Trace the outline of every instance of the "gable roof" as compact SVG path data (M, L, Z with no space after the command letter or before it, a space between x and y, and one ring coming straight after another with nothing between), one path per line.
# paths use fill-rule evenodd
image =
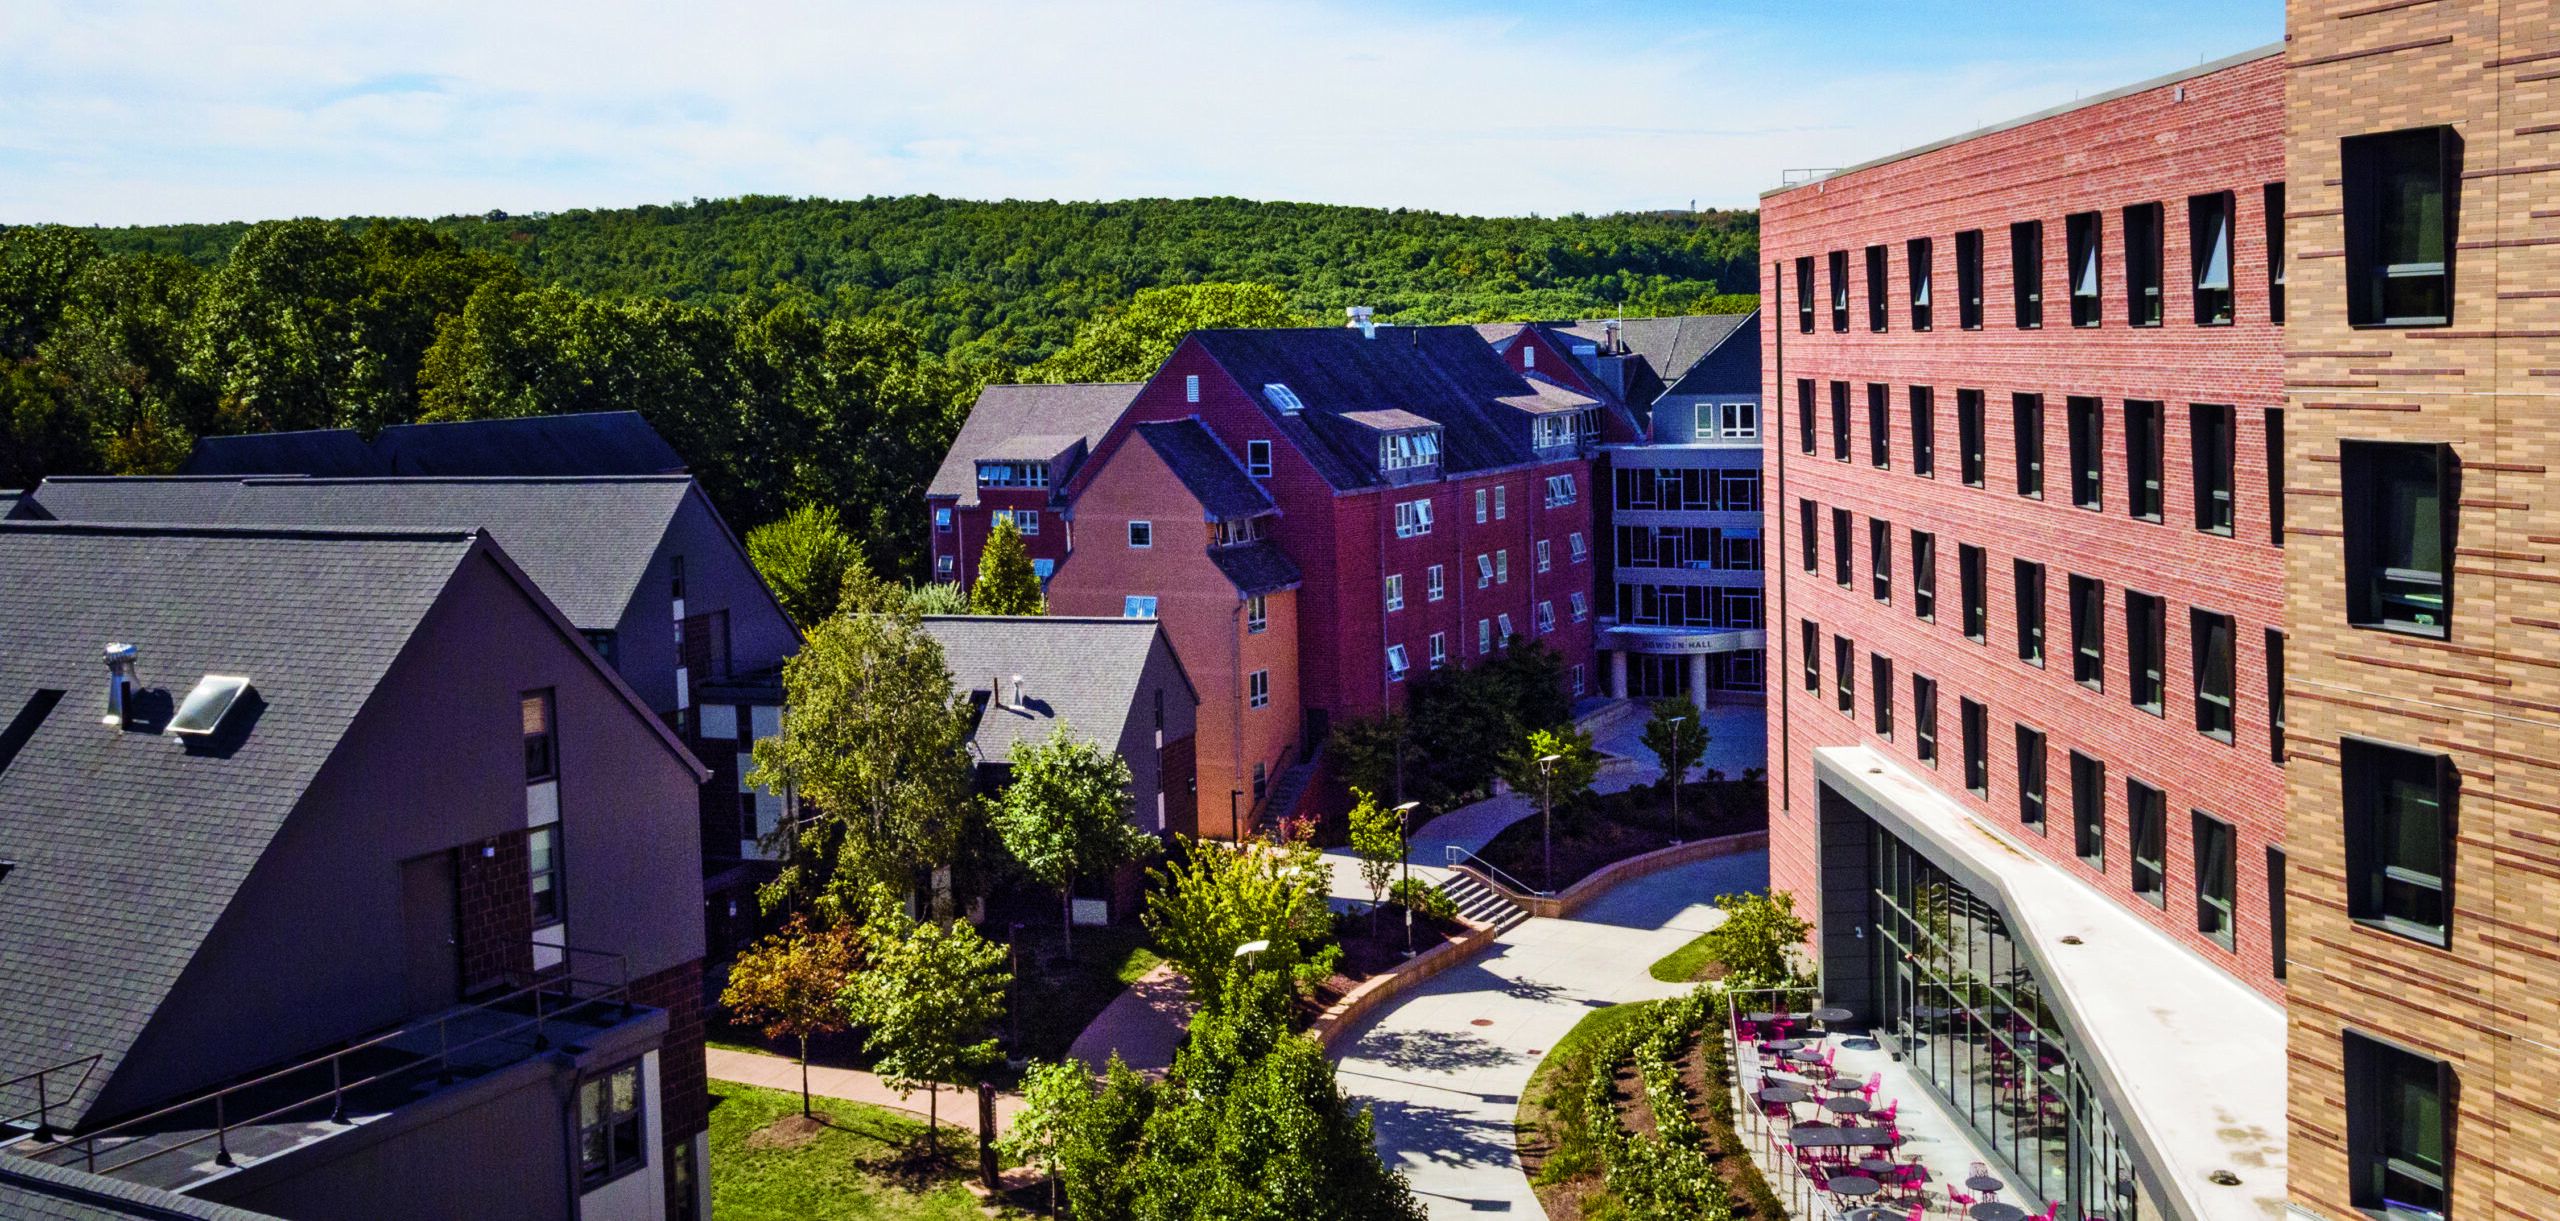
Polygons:
M1687 395L1704 394L1759 394L1761 390L1760 313L1756 309L1699 355L1673 382L1666 393Z
M922 628L940 644L958 690L984 692L991 681L1002 686L981 704L972 740L983 763L1007 763L1016 744L1045 740L1062 721L1084 739L1115 750L1137 709L1139 688L1155 649L1171 649L1155 619L1041 616L961 616L923 616ZM1014 676L1024 679L1024 707L1007 706ZM1176 657L1174 667L1184 693L1196 702L1197 696Z
M1354 328L1275 328L1196 331L1184 342L1198 345L1243 387L1280 433L1289 437L1337 491L1383 486L1373 433L1343 418L1358 413L1391 409L1442 426L1442 470L1463 473L1526 465L1536 460L1518 410L1595 409L1599 402L1535 376L1512 371L1474 326L1381 327L1371 338ZM1285 383L1304 406L1301 412L1283 414L1267 402L1262 387Z
M1209 548L1209 557L1234 586L1240 595L1269 594L1297 587L1304 582L1301 572L1274 540L1262 539L1243 544Z
M1134 430L1150 445L1199 502L1212 520L1245 517L1276 510L1276 505L1259 483L1250 477L1212 433L1196 417L1182 420L1136 424Z
M609 411L391 426L369 443L353 430L342 429L200 438L179 473L192 475L425 476L547 476L672 474L687 471L685 462L636 411Z
M59 521L325 527L435 527L487 529L580 631L613 630L638 590L651 560L687 495L700 495L688 475L614 477L420 478L299 478L80 477L50 479L27 495L32 510Z
M975 464L982 459L1044 460L1058 456L1080 440L1089 450L1124 412L1141 387L1141 383L1072 383L1060 384L991 385L982 390L927 488L927 496L951 496L973 505L977 489Z
M114 1178L0 1153L0 1215L19 1221L275 1221L270 1216Z
M1751 388L1757 392L1756 311L1749 313L1625 319L1619 323L1619 338L1627 356L1640 359L1644 369L1620 367L1615 388L1632 407L1644 408L1687 378L1703 359L1725 347L1737 333L1749 328L1754 340ZM1604 344L1607 336L1606 320L1585 320L1566 323L1535 324L1559 337L1559 345L1569 349L1574 343ZM1603 353L1575 358L1599 369L1609 360Z

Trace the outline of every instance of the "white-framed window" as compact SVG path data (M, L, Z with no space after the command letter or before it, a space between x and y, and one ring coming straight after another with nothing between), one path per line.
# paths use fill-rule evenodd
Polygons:
M1489 654L1493 648L1492 624L1489 619L1479 618L1477 626L1477 632L1480 654Z
M1475 490L1475 519L1478 524L1484 524L1488 519L1488 511L1489 497L1487 488L1480 487Z
M1185 402L1190 403L1198 403L1200 399L1200 377L1195 374L1185 376Z
M1426 569L1426 596L1428 601L1436 602L1442 600L1445 596L1444 566L1440 564L1431 564Z
M1049 470L1045 463L1029 462L982 462L977 465L978 482L980 487L1016 487L1039 488L1048 486Z
M1576 696L1582 696L1586 690L1586 672L1584 664L1576 663L1571 668L1571 692Z
M1571 560L1576 563L1584 562L1588 559L1589 551L1584 535L1577 530L1568 534L1568 548Z
M1386 654L1389 681L1402 681L1410 668L1409 657L1406 646L1399 644L1388 646Z
M646 1093L642 1060L635 1059L579 1082L576 1093L576 1114L579 1130L580 1190L592 1190L647 1167L649 1161L646 1114Z
M1507 485L1498 484L1493 487L1493 515L1496 520L1504 520L1507 516Z
M1385 579L1384 602L1385 610L1391 612L1403 610L1405 604L1403 574L1388 574Z
M1429 652L1429 669L1436 670L1443 668L1447 659L1447 637L1445 632L1432 632L1428 638Z
M1572 621L1581 622L1588 618L1588 599L1584 592L1578 590L1570 592L1569 599Z
M1566 413L1556 413L1537 417L1533 422L1533 445L1540 449L1564 447L1572 444L1575 436L1573 415Z
M1516 633L1511 619L1507 612L1496 615L1497 643L1506 646Z
M1273 472L1272 442L1266 439L1256 439L1247 441L1247 457L1248 475L1259 478L1270 477Z
M1246 623L1249 634L1265 632L1268 625L1266 596L1261 594L1253 594L1246 598Z
M937 532L948 532L952 530L954 517L952 507L936 507L934 511L934 527Z
M1542 634L1554 632L1556 625L1556 618L1552 600L1541 600L1536 605L1536 616L1537 630Z
M1577 500L1578 492L1575 476L1568 473L1546 477L1546 506L1553 507L1571 505Z
M1157 618L1158 597L1151 595L1126 595L1124 599L1124 617L1133 618Z
M953 574L955 567L955 557L945 554L936 557L936 571L939 576L948 577Z
M1041 514L1035 510L1013 510L1009 516L1020 533L1026 537L1037 536L1040 532Z
M1440 438L1436 432L1418 431L1388 435L1380 438L1379 463L1381 471L1396 471L1436 465L1439 460Z
M1266 400L1276 409L1286 414L1296 414L1303 410L1303 402L1290 387L1283 383L1268 383L1263 387Z
M1430 534L1433 525L1432 502L1427 499L1399 502L1395 505L1397 538L1415 537Z
M1492 557L1485 553L1479 553L1477 558L1478 578L1478 589L1488 588L1492 584L1493 578L1493 566Z
M1495 551L1495 583L1500 584L1507 584L1509 576L1507 548Z
M1249 706L1253 708L1266 708L1270 701L1270 688L1269 671L1265 669L1252 671L1249 676Z
M1552 551L1551 540L1541 539L1535 541L1535 563L1537 572L1546 572L1551 570L1551 555Z
M1152 547L1152 522L1144 520L1131 520L1128 525L1127 537L1129 547L1135 549L1147 549Z

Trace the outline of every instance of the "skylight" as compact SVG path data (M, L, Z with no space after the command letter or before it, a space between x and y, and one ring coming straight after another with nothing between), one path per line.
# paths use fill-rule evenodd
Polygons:
M225 716L251 682L247 677L206 675L189 693L170 722L167 732L182 736L205 736L216 732Z
M1267 400L1277 409L1284 413L1295 414L1303 410L1304 404L1293 390L1284 383L1266 383L1263 389Z

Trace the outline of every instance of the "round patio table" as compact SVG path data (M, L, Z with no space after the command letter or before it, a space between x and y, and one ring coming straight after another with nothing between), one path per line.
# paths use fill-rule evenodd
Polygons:
M1866 1206L1849 1211L1844 1216L1844 1221L1907 1221L1904 1214L1888 1206Z
M1782 1053L1800 1050L1808 1045L1804 1040L1792 1038L1763 1041L1761 1047L1774 1052Z
M1880 1177L1900 1169L1900 1164L1887 1157L1871 1156L1862 1159L1857 1163L1858 1169L1866 1173Z
M1780 1105L1790 1105L1806 1101L1808 1097L1803 1089L1790 1085L1773 1085L1762 1088L1757 1095L1761 1102Z
M1874 1195L1883 1187L1878 1180L1865 1174L1844 1172L1830 1177L1827 1181L1829 1191L1836 1195L1851 1197L1862 1197Z
M1772 1012L1750 1012L1745 1014L1745 1020L1757 1023L1770 1023L1788 1015Z
M1871 1106L1865 1099L1854 1096L1839 1096L1825 1100L1822 1105L1827 1110L1838 1115L1862 1115L1871 1111Z
M1987 1193L1995 1193L2005 1189L2006 1185L2004 1181L1995 1176L1979 1175L1965 1179L1965 1186L1971 1190Z
M1852 1012L1840 1007L1824 1007L1815 1010L1809 1015L1812 1020L1828 1023L1852 1020Z
M2024 1221L2027 1215L2023 1209L2015 1205L1994 1201L1989 1201L1974 1206L1969 1215L1976 1221Z

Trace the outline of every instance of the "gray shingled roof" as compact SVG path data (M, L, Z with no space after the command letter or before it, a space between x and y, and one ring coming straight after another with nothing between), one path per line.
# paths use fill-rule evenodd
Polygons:
M0 776L0 856L18 862L0 883L0 1080L98 1052L101 1069L56 1122L77 1121L121 1060L464 558L485 542L467 531L353 533L14 523L0 532L0 717L15 719L39 689L65 693ZM162 735L102 727L105 673L100 650L110 640L137 644L142 687L180 700L205 673L247 675L258 705L235 749L185 749Z
M1759 394L1761 390L1760 315L1755 309L1690 364L1672 383L1666 393L1691 394Z
M185 522L275 526L485 528L581 630L611 630L619 624L678 508L694 487L688 475L589 478L378 479L85 477L50 479L29 495L33 507L57 520L104 522Z
M1644 358L1665 385L1675 384L1700 360L1756 314L1719 314L1652 318L1634 318L1621 320L1620 339L1630 353ZM1566 324L1553 324L1551 328L1582 342L1599 343L1605 339L1605 320L1585 320Z
M350 477L393 475L482 477L513 476L648 475L685 472L687 464L636 411L612 411L392 426L369 443L353 430L339 429L201 438L180 472L193 475L294 475Z
M1210 558L1235 586L1240 594L1267 594L1297 587L1303 580L1301 572L1273 540L1263 539L1240 545L1214 547L1209 550Z
M1141 383L991 385L982 390L954 442L928 486L927 495L958 497L964 504L976 502L976 461L1029 458L1020 439L1032 437L1058 438L1061 443L1036 457L1052 458L1069 447L1064 442L1077 438L1092 448L1135 398Z
M1157 620L1044 616L925 616L922 626L941 646L958 691L986 691L991 682L1002 683L1000 696L985 701L973 739L983 762L1008 762L1017 743L1045 740L1063 720L1078 737L1115 748L1137 708L1139 687L1153 650L1164 646ZM1024 679L1024 708L1008 707L1015 675Z
M1186 342L1197 343L1251 395L1278 431L1287 435L1338 491L1382 485L1373 431L1338 419L1359 412L1395 409L1442 426L1442 470L1463 473L1524 465L1534 461L1524 418L1504 401L1521 398L1534 407L1579 396L1512 371L1474 326L1381 327L1372 339L1353 328L1287 328L1195 331ZM1265 401L1263 386L1286 383L1304 405L1302 413L1283 413ZM1597 407L1597 400L1580 399L1581 407Z
M103 1176L0 1153L0 1216L15 1221L276 1221L270 1216Z
M1135 425L1134 431L1155 450L1214 520L1247 517L1275 510L1275 504L1260 484L1250 477L1212 433L1197 418Z

